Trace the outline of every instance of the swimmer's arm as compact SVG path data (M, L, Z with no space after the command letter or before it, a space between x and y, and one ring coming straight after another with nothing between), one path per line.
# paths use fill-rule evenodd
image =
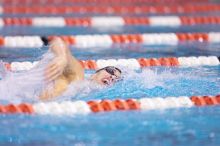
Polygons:
M54 53L56 57L55 58L49 65L46 70L46 76L47 80L51 81L55 79L62 74L66 77L68 78L66 79L70 82L73 80L83 79L84 77L84 70L83 68L77 59L73 56L72 55L70 50L67 46L64 41L63 41L59 38L55 38L55 39L51 41L51 45L50 50Z
M62 41L63 43L61 44L64 44L62 49L60 50L64 50L65 53L64 58L65 56L67 60L67 64L64 70L63 75L65 76L69 83L74 80L74 81L77 80L82 80L84 77L84 69L80 63L72 54L70 50L67 46L64 41ZM54 50L55 52L56 54L56 50ZM54 49L56 49L55 47Z
M51 43L50 50L55 54L55 58L51 61L47 67L45 72L46 80L50 82L50 81L54 81L54 86L43 91L39 97L40 99L45 100L61 95L67 88L68 85L74 80L80 80L84 78L84 70L83 68L76 58L71 54L70 50L63 41L59 38L55 38Z
M63 74L66 78L69 83L72 81L81 80L84 78L84 69L80 63L72 54L69 48L65 45L65 50L67 61L67 65L65 69L64 70Z

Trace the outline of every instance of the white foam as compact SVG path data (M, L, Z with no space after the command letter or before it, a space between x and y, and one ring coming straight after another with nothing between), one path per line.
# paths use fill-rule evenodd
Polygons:
M163 83L167 80L169 80L174 79L179 77L183 75L179 74L172 73L170 70L166 70L162 72L158 72L157 70L144 69L139 73L138 73L132 70L129 70L127 74L126 72L126 76L127 80L133 80L137 81L139 85L143 86L145 88L149 88L147 89L153 88L159 86L167 86L167 85Z

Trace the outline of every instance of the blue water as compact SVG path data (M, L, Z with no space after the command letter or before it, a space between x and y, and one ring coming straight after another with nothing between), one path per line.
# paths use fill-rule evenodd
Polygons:
M88 95L89 99L104 99L108 98L112 99L115 97L129 98L154 97L180 96L205 95L216 95L220 93L220 88L219 67L204 67L200 68L186 68L188 69L182 68L152 68L151 70L147 69L142 71L138 73L131 73L124 75L124 80L111 87L101 91Z
M84 116L79 115L75 116L57 116L21 115L0 115L0 141L0 145L8 145L15 146L20 145L49 146L90 145L105 145L109 146L114 145L138 145L143 146L148 145L171 146L180 145L185 146L186 144L195 146L199 145L216 146L220 145L220 131L219 124L220 120L219 116L220 107L211 107L193 108L187 109L187 108L164 110L143 111L113 112L95 114L91 114ZM173 67L169 68L165 67L152 67L126 73L124 69L124 80L111 87L100 90L84 95L77 95L64 100L74 100L78 99L87 101L93 99L115 99L116 96L124 99L129 98L155 97L180 96L205 95L215 95L220 93L220 70L219 66L211 67L205 66L203 67ZM32 60L34 55L38 58L42 53L25 52L24 50L23 55L30 53ZM91 74L95 71L86 71L86 75ZM83 58L78 51L79 58Z
M218 146L220 142L220 129L217 122L220 120L219 115L220 107L204 107L202 108L180 109L161 111L152 111L142 112L138 111L130 112L114 112L97 114L93 114L85 116L67 117L29 116L18 116L14 115L10 116L1 116L1 125L0 130L5 132L0 134L1 138L0 145L46 145L50 146L52 145L56 146L67 145L105 145L109 146L114 145L136 145L140 146L151 145L157 145L172 146L179 145L183 146L188 145L198 145Z
M220 146L220 130L219 126L220 120L220 106L211 106L209 107L199 107L175 109L163 110L139 111L120 111L85 115L63 116L50 116L28 115L4 115L0 114L0 146L88 146L125 146L148 146L174 146L178 145L183 146ZM202 66L198 67L152 67L134 71L122 68L124 79L113 86L85 94L79 94L62 99L62 97L55 100L69 100L73 101L78 99L86 101L94 99L136 98L137 99L145 97L151 98L155 97L180 96L207 95L215 95L220 94L220 66ZM91 59L128 58L136 58L145 57L150 58L154 57L187 56L203 56L211 55L220 56L220 49L219 44L208 44L191 42L180 44L177 46L148 46L129 44L131 45L114 45L109 48L79 48L71 47L71 51L77 58L86 60ZM1 35L38 35L42 36L53 35L101 34L124 33L146 33L169 32L207 32L211 31L220 32L219 25L199 25L194 26L187 26L175 28L169 27L147 27L142 26L113 28L109 29L100 29L80 27L52 28L17 27L3 27L0 31ZM41 48L0 48L0 59L7 62L18 61L35 61L40 59L42 55L49 49L46 46ZM219 12L205 14L200 12L194 15L214 15L219 16ZM87 69L86 76L95 72ZM86 15L78 14L70 15L80 17ZM181 14L191 16L191 14Z

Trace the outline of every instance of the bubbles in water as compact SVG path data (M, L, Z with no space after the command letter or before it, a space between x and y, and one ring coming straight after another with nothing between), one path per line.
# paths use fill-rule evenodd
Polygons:
M213 95L218 94L219 90L219 85L216 81L216 77L209 77L206 73L206 77L203 77L205 73L200 73L200 69L194 68L180 68L154 67L152 68L148 68L141 70L136 71L125 68L121 68L123 73L123 80L119 82L114 85L99 91L90 95L89 96L90 100L93 99L106 99L125 98L133 98L154 97L181 96L204 95L208 94Z
M167 81L169 81L177 79L184 77L185 78L189 78L190 76L185 74L184 76L182 73L177 73L173 72L169 69L164 69L161 71L158 69L149 69L147 68L140 71L128 70L127 69L124 73L125 78L125 82L130 81L134 81L136 82L143 87L148 89L153 88L159 86L168 86L164 83Z

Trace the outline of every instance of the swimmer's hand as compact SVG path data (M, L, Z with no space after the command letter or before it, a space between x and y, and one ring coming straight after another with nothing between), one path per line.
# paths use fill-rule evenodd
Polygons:
M48 82L52 81L56 79L62 74L64 70L67 65L67 59L63 56L58 56L56 57L50 62L45 71L45 78L47 82Z
M67 52L67 47L64 41L61 39L57 37L50 42L50 47L51 51L55 54L56 57L50 62L45 71L45 75L46 81L48 81L49 82L54 80L62 74L64 70L68 63Z

